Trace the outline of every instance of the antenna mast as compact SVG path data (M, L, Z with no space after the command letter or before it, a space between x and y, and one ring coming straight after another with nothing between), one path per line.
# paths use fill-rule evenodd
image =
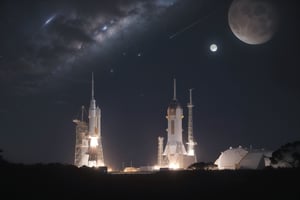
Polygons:
M176 78L173 79L173 86L174 84L173 89L174 90L173 93L174 97L173 95L173 100L176 100Z
M92 71L92 94L91 92L92 96L91 94L93 100L94 98L94 75Z
M83 121L84 117L84 109L85 109L84 105L82 105L81 110L81 121Z

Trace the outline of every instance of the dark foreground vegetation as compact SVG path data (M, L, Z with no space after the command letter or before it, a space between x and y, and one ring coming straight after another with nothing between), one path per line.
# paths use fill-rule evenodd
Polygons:
M251 198L260 199L265 196L268 199L281 197L284 199L300 199L300 168L280 169L248 170L226 171L207 170L181 171L163 171L150 174L120 174L104 173L95 169L85 168L80 168L70 165L53 164L43 165L32 165L10 164L4 161L0 166L0 191L3 197L10 197L5 199L63 199L65 196L68 199L88 198L99 199L168 199L177 199L182 196L182 199L202 199L206 198L215 199L247 199Z

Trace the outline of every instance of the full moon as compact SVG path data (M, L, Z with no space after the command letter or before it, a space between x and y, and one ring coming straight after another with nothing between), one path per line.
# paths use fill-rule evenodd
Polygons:
M212 52L216 52L218 49L218 48L216 44L212 44L210 45L210 49Z
M270 1L266 0L234 0L231 4L228 14L228 22L232 32L238 39L248 44L255 45L264 43L270 40L273 36L276 30L277 26L277 13L274 5Z

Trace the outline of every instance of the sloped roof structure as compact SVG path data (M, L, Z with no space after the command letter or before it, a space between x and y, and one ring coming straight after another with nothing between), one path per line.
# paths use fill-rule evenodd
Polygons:
M271 153L268 151L263 150L265 149L248 149L240 146L236 148L231 147L220 154L219 158L215 161L215 163L218 167L218 169L261 169L268 165L268 157Z

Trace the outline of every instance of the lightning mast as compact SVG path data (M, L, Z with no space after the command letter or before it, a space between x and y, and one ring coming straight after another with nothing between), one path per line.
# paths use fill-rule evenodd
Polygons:
M188 152L187 152L189 156L194 156L195 158L195 162L197 162L197 159L195 153L194 146L197 145L197 144L194 139L193 132L193 109L194 105L192 103L192 90L194 89L189 89L190 101L187 105L188 109L188 143L187 141L188 148Z

